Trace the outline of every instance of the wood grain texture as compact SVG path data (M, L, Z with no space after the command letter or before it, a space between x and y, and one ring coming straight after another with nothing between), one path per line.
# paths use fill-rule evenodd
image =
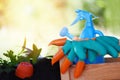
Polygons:
M85 67L85 69L82 74L79 78L75 79L73 75L74 73L74 71L75 65L71 66L68 71L64 74L60 74L63 76L61 76L61 80L120 80L120 58L115 59L111 58L106 58L108 59L105 59L107 63L99 64L87 64ZM62 63L63 59L62 61L59 62Z

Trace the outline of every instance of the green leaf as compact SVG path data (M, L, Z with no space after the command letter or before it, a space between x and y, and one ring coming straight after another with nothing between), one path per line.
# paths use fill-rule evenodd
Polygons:
M34 43L33 45L33 51L37 51L38 49L36 45Z
M8 51L6 52L8 53L3 53L3 55L10 59L10 63L13 63L13 65L17 63L17 56L13 54L15 53L11 50L10 50Z
M18 56L18 63L21 62L27 62L25 61L29 62L29 58L24 56Z
M21 55L19 54L24 53L24 51L26 48L26 38L24 38L24 42L22 48L22 49L18 55Z
M26 39L25 37L24 42L22 48L22 50L23 52L26 47Z
M0 65L3 61L2 58L0 58Z
M28 55L29 59L32 59L33 63L36 63L40 54L42 49L40 48L39 50L35 44L33 44L33 49Z

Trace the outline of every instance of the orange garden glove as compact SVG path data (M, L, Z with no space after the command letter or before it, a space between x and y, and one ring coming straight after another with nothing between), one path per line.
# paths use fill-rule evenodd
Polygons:
M50 45L52 44L60 46L63 46L52 59L52 64L56 63L58 61L65 56L66 56L66 58L62 65L61 66L61 73L65 73L66 71L72 64L75 58L78 57L79 59L79 61L77 62L75 70L74 75L75 78L79 77L82 73L84 69L85 64L84 61L86 58L93 59L95 59L96 56L99 55L103 56L107 54L108 54L115 58L118 57L118 52L120 52L120 48L119 41L117 38L108 36L99 36L101 37L96 37L96 39L94 40L89 39L89 40L76 41L72 41L66 40L66 38L55 40L50 43ZM89 56L88 54L88 58L86 55L87 52L85 51L89 51L90 49L92 52Z

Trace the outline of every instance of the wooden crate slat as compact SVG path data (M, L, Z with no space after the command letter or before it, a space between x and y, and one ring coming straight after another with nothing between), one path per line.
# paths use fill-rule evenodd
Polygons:
M68 71L64 74L60 74L63 76L61 76L61 80L120 80L120 58L115 59L111 58L105 60L107 60L107 63L97 64L88 64L85 66L85 70L84 71L80 77L76 79L73 77L74 73L75 65L71 66ZM60 65L63 61L63 58L60 62Z

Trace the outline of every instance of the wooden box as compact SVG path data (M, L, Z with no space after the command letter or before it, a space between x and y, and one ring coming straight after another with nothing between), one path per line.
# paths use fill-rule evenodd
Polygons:
M74 71L75 65L72 65L65 74L61 74L61 80L120 80L120 58L112 59L114 58L106 58L105 61L105 63L99 64L86 64L85 69L82 74L79 78L75 79L73 75L74 73ZM63 58L60 62L60 66L63 61Z

